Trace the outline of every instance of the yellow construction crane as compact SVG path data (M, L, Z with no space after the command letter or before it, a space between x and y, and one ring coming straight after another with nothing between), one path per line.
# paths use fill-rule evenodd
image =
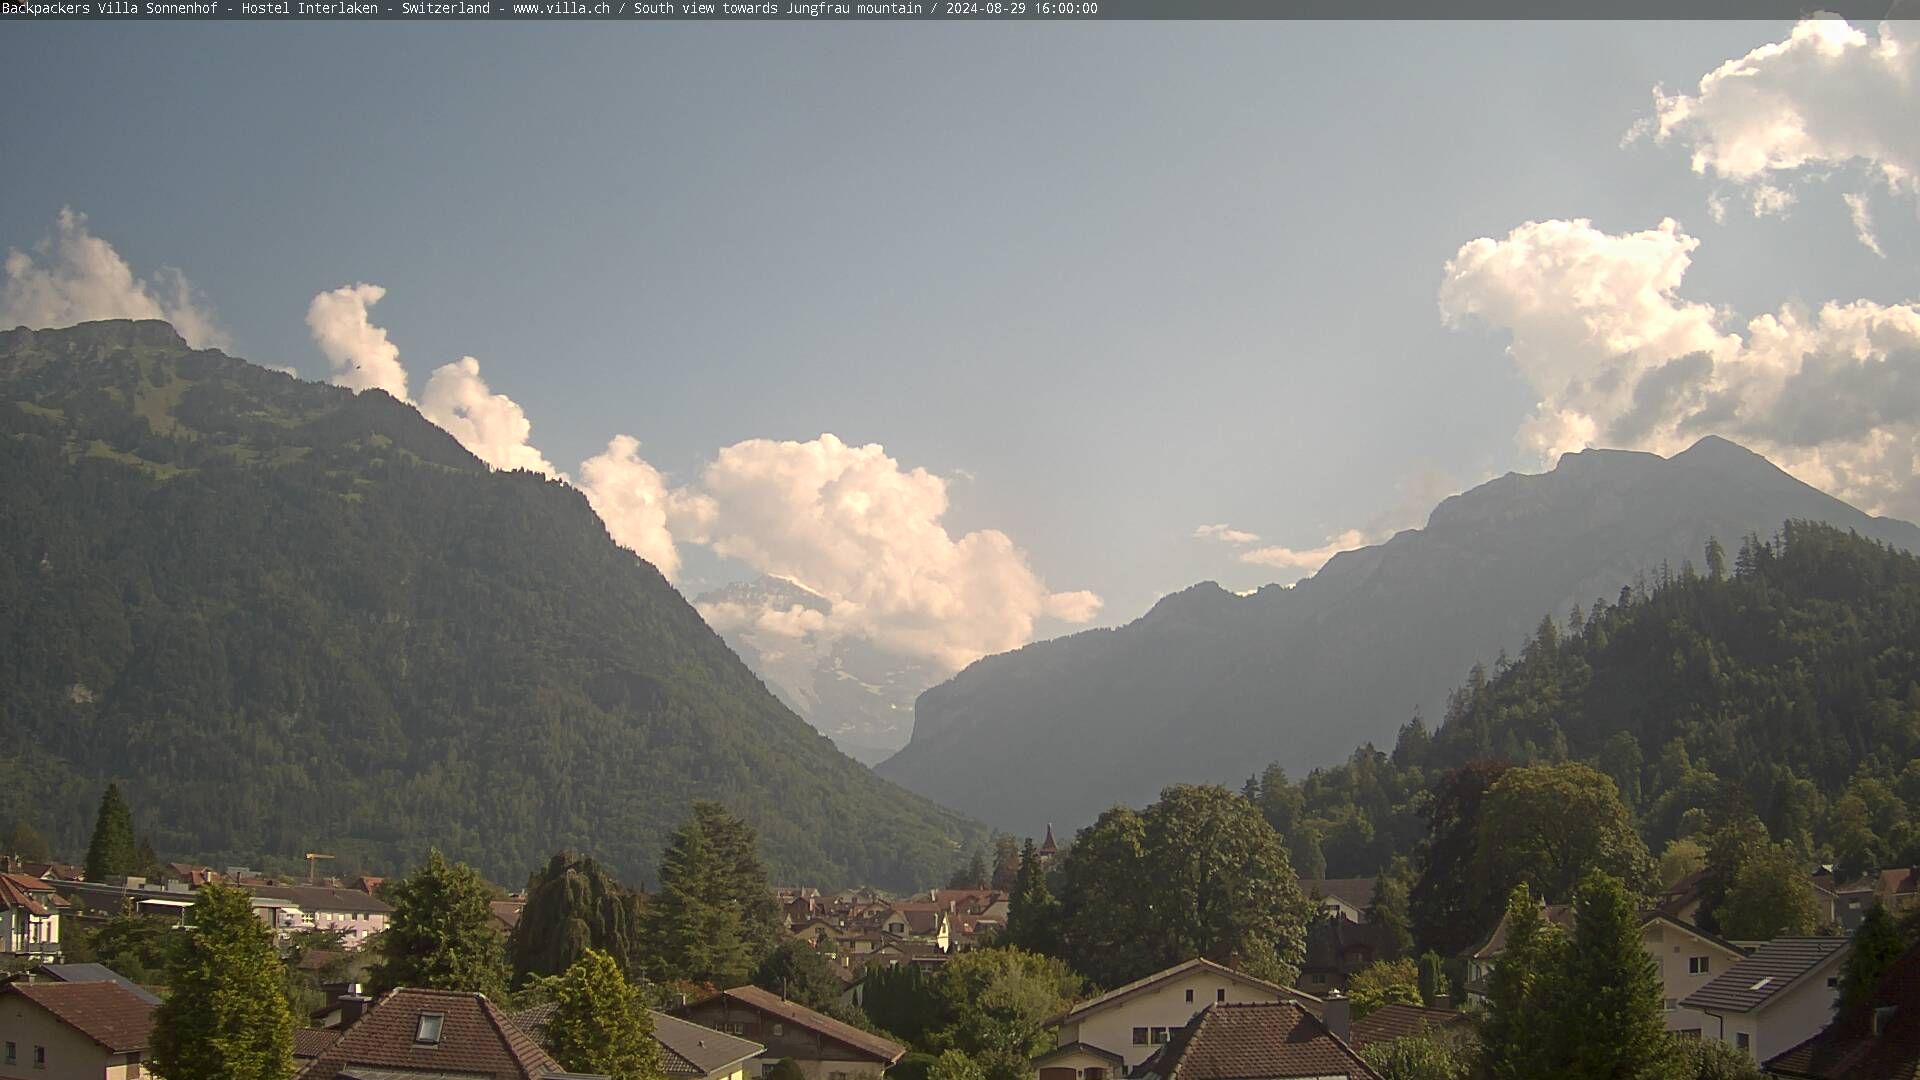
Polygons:
M309 865L309 885L316 884L316 869L318 860L331 860L337 857L332 854L309 852L304 856Z

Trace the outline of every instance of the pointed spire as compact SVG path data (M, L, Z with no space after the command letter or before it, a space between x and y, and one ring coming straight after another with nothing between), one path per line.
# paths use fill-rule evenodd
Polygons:
M1038 854L1049 856L1055 855L1058 851L1050 821L1046 828L1044 841L1038 849Z

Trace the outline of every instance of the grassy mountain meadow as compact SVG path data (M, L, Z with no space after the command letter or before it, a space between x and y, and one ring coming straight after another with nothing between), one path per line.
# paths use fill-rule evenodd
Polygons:
M627 880L649 880L666 836L696 798L716 797L757 825L772 874L821 884L865 881L905 888L944 877L979 827L871 775L775 699L651 565L615 545L578 491L529 473L494 473L411 408L378 391L356 394L186 346L166 323L116 321L0 336L0 819L30 821L66 852L82 847L102 785L116 779L131 798L137 827L163 855L216 861L333 852L347 868L398 871L434 843L500 881L517 883L560 848L589 852Z

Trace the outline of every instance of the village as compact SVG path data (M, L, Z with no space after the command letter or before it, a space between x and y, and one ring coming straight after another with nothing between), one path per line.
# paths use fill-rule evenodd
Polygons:
M170 861L151 875L89 875L81 865L0 855L0 1077L129 1080L153 1073L156 1021L170 978L129 961L130 974L103 963L103 940L136 929L163 937L198 934L194 919L210 895L234 897L251 915L258 942L308 996L291 1032L291 1060L300 1080L427 1080L652 1075L693 1080L996 1080L1010 1075L1004 1054L967 1059L951 1036L897 1035L873 1021L903 1015L903 997L922 993L1008 947L1008 926L1065 855L1051 828L1012 859L960 869L952 886L908 894L763 884L760 898L778 926L778 941L750 981L691 977L651 986L644 1023L658 1072L567 1072L558 1056L579 1048L555 1033L561 975L513 991L457 989L445 973L370 993L369 978L411 904L386 878L321 876L316 852L305 879ZM1577 934L1580 908L1564 903L1511 908L1490 933L1455 958L1412 957L1382 911L1381 880L1366 878L1297 879L1310 908L1297 975L1285 985L1198 954L1118 986L1092 988L1038 1014L1001 1003L985 1007L998 1036L1024 1040L1010 1076L1027 1080L1300 1080L1338 1076L1368 1080L1461 1076L1427 1058L1469 1051L1487 1025L1508 953L1544 933ZM1822 865L1803 883L1818 905L1819 934L1731 941L1697 925L1707 871L1684 874L1634 910L1631 937L1656 980L1659 1024L1680 1043L1719 1044L1719 1062L1745 1062L1750 1075L1813 1079L1856 1075L1860 1061L1920 1063L1920 946L1891 953L1872 928L1920 910L1920 869L1890 866L1843 882ZM508 950L523 935L530 893L494 891L469 911L472 933ZM1863 925L1880 953L1872 986L1842 1001ZM553 881L598 874L589 861L556 860ZM636 892L635 906L664 903ZM415 878L435 873L437 853Z

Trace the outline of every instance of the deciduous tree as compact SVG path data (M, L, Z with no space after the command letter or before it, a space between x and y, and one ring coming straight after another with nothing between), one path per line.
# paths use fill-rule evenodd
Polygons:
M216 884L203 887L192 910L191 927L170 981L171 991L156 1012L151 1040L154 1072L171 1080L284 1080L292 1075L294 1020L282 991L282 969L271 934L253 912L249 893Z
M477 992L496 998L505 992L508 972L503 939L492 918L489 889L478 873L464 863L451 863L436 848L430 849L423 864L403 880L388 883L386 897L393 907L388 926L378 938L381 959L372 972L371 983L375 994L399 986Z
M547 980L544 984L555 1006L547 1028L547 1047L557 1061L570 1071L604 1075L614 1080L665 1080L658 1049L652 1034L652 1017L641 991L627 981L614 957L591 947L561 975Z

